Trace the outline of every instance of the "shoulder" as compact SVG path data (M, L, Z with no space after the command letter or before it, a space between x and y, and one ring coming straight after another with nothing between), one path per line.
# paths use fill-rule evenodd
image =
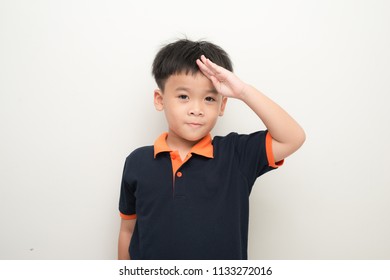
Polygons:
M261 131L259 131L248 134L239 134L235 132L230 133L225 136L215 136L213 139L213 145L234 145L238 144L242 142L250 141L251 140L264 141L267 133L266 129Z
M214 136L213 141L214 142L218 143L222 141L230 141L239 135L239 134L235 132L232 132L224 136Z
M137 161L148 158L152 157L153 159L154 153L154 147L152 146L142 146L144 147L140 147L134 150L127 156L126 161L126 162Z
M216 136L214 137L212 142L214 146L219 145L226 145L235 143L240 136L241 135L235 132L232 132L224 136Z
M239 134L235 132L230 133L225 136L218 136L214 137L213 142L213 146L215 151L214 154L219 155L234 154L240 158L255 157L264 157L266 149L266 140L267 130L262 130L264 131L259 131L248 134Z

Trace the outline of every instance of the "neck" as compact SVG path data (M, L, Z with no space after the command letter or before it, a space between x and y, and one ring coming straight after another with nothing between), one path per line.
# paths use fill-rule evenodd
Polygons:
M172 150L177 151L178 151L182 160L185 158L192 148L199 140L195 141L191 141L178 137L172 133L170 132L169 131L166 141L168 145Z

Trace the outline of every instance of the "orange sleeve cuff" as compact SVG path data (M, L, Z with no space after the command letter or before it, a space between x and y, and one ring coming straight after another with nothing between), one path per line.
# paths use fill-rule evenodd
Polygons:
M272 147L272 137L269 132L267 132L266 137L266 151L268 163L270 167L277 168L283 165L284 161L284 160L279 161L275 163Z
M125 220L133 220L137 218L137 215L135 214L130 215L126 215L122 213L120 213L120 217Z

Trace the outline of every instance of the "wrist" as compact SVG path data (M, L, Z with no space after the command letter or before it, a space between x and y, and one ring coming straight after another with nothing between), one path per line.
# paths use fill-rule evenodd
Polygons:
M248 91L249 85L245 83L242 83L242 86L237 90L235 96L234 94L234 98L238 99L243 101L244 100L246 96Z
M243 84L243 86L239 94L238 95L238 99L239 99L246 103L251 97L254 91L252 86L248 84Z

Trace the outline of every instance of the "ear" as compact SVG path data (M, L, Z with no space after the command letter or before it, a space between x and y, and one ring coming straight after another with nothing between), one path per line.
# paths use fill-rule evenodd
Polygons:
M159 89L155 89L154 92L154 101L155 109L158 111L163 111L164 108L163 103L163 94L161 90Z
M220 109L219 116L223 116L225 109L228 98L226 97L222 97L222 100Z

